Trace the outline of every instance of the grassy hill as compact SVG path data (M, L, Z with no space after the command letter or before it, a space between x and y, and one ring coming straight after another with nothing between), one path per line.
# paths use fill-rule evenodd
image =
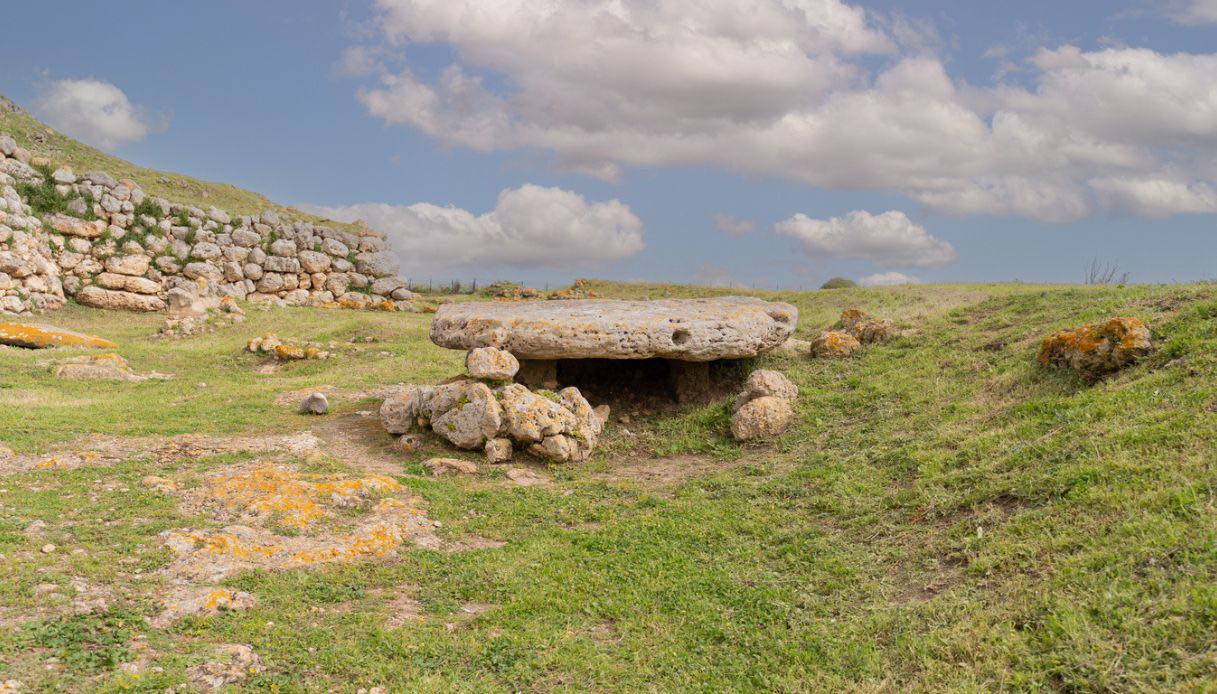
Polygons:
M119 179L129 178L136 181L145 192L174 202L196 206L204 209L212 205L237 216L272 210L292 218L318 222L323 219L273 202L261 195L229 184L205 181L181 174L145 168L106 153L63 134L42 123L8 99L0 95L0 132L10 133L19 144L34 155L48 158L56 165L69 165L78 173L103 170ZM352 228L350 224L324 220L328 225L339 228Z
M248 322L182 342L152 340L158 318L68 308L53 321L116 339L136 369L176 374L175 379L97 387L50 379L47 363L61 354L0 350L0 439L23 454L99 450L127 437L313 431L325 441L323 459L294 461L332 471L383 469L420 496L448 549L411 548L390 559L303 570L249 572L225 583L258 598L249 610L189 619L159 630L142 623L158 611L168 557L158 533L213 521L140 483L149 474L196 483L198 474L248 462L250 456L147 455L66 469L0 470L0 545L8 579L0 584L0 625L15 636L0 640L0 679L79 690L162 689L180 684L216 643L248 643L267 667L246 682L251 688L326 691L385 686L391 691L1025 691L1204 691L1217 677L1217 285L1125 287L935 286L758 294L797 303L801 313L798 337L809 338L852 305L893 320L908 334L842 362L772 355L755 364L785 371L801 390L795 428L771 445L741 446L730 439L724 402L680 413L635 413L627 424L613 417L601 448L588 464L537 468L551 483L521 488L507 481L503 466L482 465L476 476L431 478L420 461L453 452L433 442L403 454L364 412L377 406L365 389L395 382L431 382L460 371L462 355L429 344L426 316L283 309L251 312ZM1134 315L1149 323L1160 349L1143 363L1096 384L1036 366L1034 356L1042 335L1110 315ZM324 342L372 338L366 352L269 370L241 344L267 331ZM78 616L46 597L49 583L63 592L79 576L110 591L107 610ZM691 287L594 283L604 297L689 296L718 292ZM319 419L297 415L291 392L332 386L333 413ZM115 667L143 657L138 675ZM25 532L35 520L47 523L39 535Z

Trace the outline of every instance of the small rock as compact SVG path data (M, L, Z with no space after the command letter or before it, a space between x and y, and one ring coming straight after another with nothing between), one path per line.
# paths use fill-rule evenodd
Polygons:
M513 453L511 440L506 438L495 438L487 441L484 451L489 463L496 464L506 462L512 458Z
M782 373L772 370L756 370L750 374L744 385L743 390L736 396L734 410L737 410L749 401L768 396L777 397L789 401L794 401L798 394L798 388Z
M56 546L51 543L47 543L42 546L40 551L45 554L50 554L56 552Z
M408 454L415 452L420 448L423 442L422 436L418 434L406 434L399 437L397 445L399 449Z
M840 315L839 326L843 330L851 335L862 344L876 343L885 341L893 336L893 330L891 324L886 321L878 319L859 309L847 309Z
M506 471L507 478L515 484L519 486L531 486L545 484L550 482L549 478L539 474L529 468L511 468Z
M244 681L249 675L261 673L264 669L260 659L248 645L229 644L218 647L217 654L222 659L193 666L187 670L188 681L199 689L210 690L217 690L229 685L234 685Z
M450 458L432 458L425 461L424 465L430 469L433 475L438 476L450 474L476 474L478 469L475 463L465 460Z
M1152 352L1154 347L1149 329L1137 318L1117 317L1101 323L1089 324L1074 330L1059 331L1043 340L1038 360L1042 366L1054 366L1073 369L1094 380L1132 364Z
M299 411L303 414L323 415L327 413L329 405L327 397L324 393L314 392L307 396L302 403Z
M861 349L861 344L857 338L844 331L831 330L823 332L810 343L809 351L812 356L818 358L843 358L851 356Z
M503 381L512 379L520 369L519 361L509 352L492 347L479 347L469 351L466 358L466 366L468 373L472 378Z
M764 396L747 402L733 415L731 427L733 436L740 441L749 441L761 438L770 438L781 434L788 428L793 419L793 410L789 401L778 397Z

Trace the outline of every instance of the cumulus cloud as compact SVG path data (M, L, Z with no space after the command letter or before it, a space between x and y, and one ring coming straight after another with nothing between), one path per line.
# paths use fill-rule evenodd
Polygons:
M782 176L825 188L895 191L941 213L1017 215L1056 223L1106 211L1110 179L1149 179L1168 169L1178 180L1193 179L1197 191L1217 180L1217 54L1167 54L1133 47L1088 51L1069 45L1042 51L1022 66L1026 85L972 85L950 75L934 52L933 32L909 19L875 15L840 0L745 0L725 4L690 0L583 0L577 3L548 0L377 0L382 41L389 51L410 43L438 43L452 48L456 62L434 78L421 78L409 69L383 74L358 90L367 112L389 123L414 128L444 142L481 151L525 149L551 153L562 166L609 181L620 178L622 167L709 165L755 174ZM1187 16L1204 17L1214 0L1190 0ZM1169 213L1190 211L1197 203L1178 195L1179 207L1152 208Z
M406 206L372 203L335 207L302 205L303 210L338 221L351 222L361 219L388 234L390 242L408 272L420 273L438 270L482 268L489 266L540 267L566 267L574 264L622 259L644 249L642 223L628 206L616 200L589 204L580 194L560 189L528 185L500 192L495 209L480 216L459 208L420 203Z
M737 218L727 215L719 214L714 217L715 228L719 231L732 236L744 236L753 233L756 228L755 222Z
M949 264L957 258L956 252L950 244L934 237L923 226L913 223L903 212L890 211L875 215L865 211L854 211L842 217L835 217L825 220L813 219L803 214L797 214L775 226L776 232L799 239L808 254L842 259L867 260L885 267L933 267Z
M66 79L54 82L41 95L36 103L37 111L51 126L74 138L103 149L113 149L125 144L143 140L154 128L120 88L111 83L94 79Z
M919 278L898 272L885 272L866 276L859 279L859 284L866 287L881 286L891 286L913 284L918 284L922 282Z

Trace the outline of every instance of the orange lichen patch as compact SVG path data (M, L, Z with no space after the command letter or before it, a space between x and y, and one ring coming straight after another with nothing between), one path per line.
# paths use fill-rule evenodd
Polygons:
M215 581L237 572L253 568L274 569L304 568L327 563L382 558L393 554L409 539L435 539L428 529L432 524L419 509L400 499L386 499L376 505L361 524L350 532L331 536L310 537L306 536L284 537L265 529L242 526L230 526L216 532L171 531L165 535L167 546L179 556L166 571L178 578Z
M1071 368L1092 376L1096 376L1122 368L1148 354L1153 348L1150 331L1141 319L1126 317L1116 317L1103 322L1088 324L1076 329L1061 331L1049 336L1043 341L1038 357L1039 363L1044 366L1052 365Z
M229 511L275 514L286 525L304 527L329 514L323 506L346 507L357 505L370 497L400 491L402 486L390 477L379 476L351 479L345 479L338 475L305 475L283 466L267 466L259 468L211 478L205 488L205 499L220 504Z
M43 325L0 322L0 344L33 349L60 347L83 347L109 349L118 348L117 344L100 337Z
M38 470L60 469L64 469L68 467L66 463L57 458L50 458L37 462L34 467Z
M812 356L819 358L841 358L850 356L857 352L861 347L859 340L846 332L838 331L824 331L811 342L810 352Z
M218 587L184 587L177 589L162 601L163 611L151 620L151 625L156 628L165 628L184 616L191 615L211 616L223 611L237 611L247 609L256 604L256 598L249 593Z
M251 339L246 346L247 351L259 354L266 354L282 361L329 358L330 353L322 350L315 344L302 342L292 339L282 339L272 333L267 333L261 336Z

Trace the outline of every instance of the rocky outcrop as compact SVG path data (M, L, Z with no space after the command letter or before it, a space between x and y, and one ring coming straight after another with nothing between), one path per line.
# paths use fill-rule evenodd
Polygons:
M492 462L506 462L516 446L555 463L586 460L594 449L603 430L606 414L595 411L576 388L567 388L555 394L545 395L533 392L519 384L510 384L493 389L478 381L459 380L435 386L412 385L382 402L380 413L385 429L393 434L406 434L421 429L429 429L459 448L471 450L481 448Z
M1037 359L1042 366L1054 366L1072 369L1093 380L1128 366L1151 353L1154 347L1150 331L1140 319L1127 317L1116 317L1103 322L1086 325L1076 329L1058 332L1044 339Z
M431 327L431 340L440 346L455 349L497 347L525 360L598 359L638 359L661 358L697 362L755 357L775 349L789 338L797 323L798 310L789 304L744 297L725 297L706 299L639 301L599 300L564 300L544 302L477 302L445 304L439 308Z
M136 373L122 356L110 353L106 354L77 357L57 363L53 369L53 376L67 380L96 380L137 382L152 379L164 379L169 377L159 373L142 374Z
M14 145L12 138L0 132L0 275L0 312L26 313L60 308L67 296L94 307L144 311L164 310L165 293L176 287L192 287L194 292L212 296L332 307L413 310L406 282L397 277L398 266L383 234L366 228L353 232L299 220L289 221L270 211L257 215L236 216L214 207L203 209L148 196L133 180L119 180L103 172L77 173L63 166L48 174L29 165L30 155ZM39 220L17 189L23 184L52 188L59 205Z
M734 401L731 429L733 436L741 442L778 436L788 429L794 418L793 403L797 399L798 389L784 374L769 370L758 370L751 373L743 388Z

